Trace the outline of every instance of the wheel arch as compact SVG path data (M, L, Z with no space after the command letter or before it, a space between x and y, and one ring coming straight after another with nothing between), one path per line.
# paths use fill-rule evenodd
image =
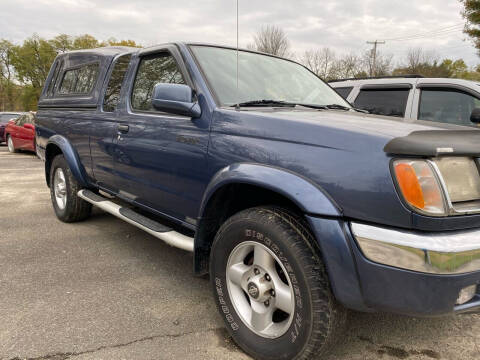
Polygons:
M298 174L284 169L252 163L237 163L220 170L212 179L205 192L199 212L197 229L195 237L194 250L194 272L199 275L208 273L208 263L211 246L216 233L224 221L234 214L246 208L265 205L277 205L293 211L301 215L309 214L330 217L340 217L342 213L339 207L321 187Z
M77 153L70 142L65 137L58 135L54 135L47 142L45 153L45 173L47 185L50 186L50 169L54 157L60 154L64 156L71 171L76 180L83 186L87 187L88 185L86 178L86 173Z

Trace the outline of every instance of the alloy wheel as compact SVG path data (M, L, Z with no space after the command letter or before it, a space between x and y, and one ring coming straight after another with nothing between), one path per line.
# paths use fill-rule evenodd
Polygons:
M261 243L247 241L236 246L230 254L227 264L226 275L228 292L237 313L245 324L255 333L260 336L273 339L282 336L290 326L294 315L295 303L293 289L287 272L278 258L271 250Z
M57 168L55 171L53 186L54 188L55 199L58 207L62 210L65 209L67 200L67 190L65 176L63 171L61 168Z

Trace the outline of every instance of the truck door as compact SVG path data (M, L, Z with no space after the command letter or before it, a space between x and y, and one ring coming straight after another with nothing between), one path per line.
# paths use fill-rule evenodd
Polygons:
M92 169L94 177L98 185L104 189L109 190L116 193L118 190L115 185L114 162L114 145L118 124L118 117L117 106L120 99L120 92L129 64L131 58L131 54L127 54L118 57L114 62L109 74L102 107L97 115L90 131L90 150L92 162Z
M129 87L127 91L125 108L118 125L114 156L117 185L122 195L160 213L194 225L206 181L207 171L207 149L209 133L207 114L203 114L201 118L193 120L189 117L162 113L153 108L151 99L154 86L159 83L178 83L193 86L179 54L174 46L152 52L141 52L135 62L135 76L130 76Z
M35 117L33 113L30 113L26 115L25 122L20 130L22 133L21 137L23 138L24 143L24 147L25 149L35 151L35 144L34 146L35 138L35 128L34 121Z
M25 123L26 119L26 115L22 115L17 119L15 121L10 134L11 137L15 148L19 149L23 149L25 145L25 142L23 138L23 126Z

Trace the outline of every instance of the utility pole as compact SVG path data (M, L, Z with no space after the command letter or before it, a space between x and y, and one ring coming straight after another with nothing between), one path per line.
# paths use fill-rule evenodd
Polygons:
M367 41L367 44L369 44L373 45L372 54L373 52L373 65L370 71L370 76L375 76L376 72L376 65L377 49L377 45L385 44L385 41L380 41L377 40L373 41Z

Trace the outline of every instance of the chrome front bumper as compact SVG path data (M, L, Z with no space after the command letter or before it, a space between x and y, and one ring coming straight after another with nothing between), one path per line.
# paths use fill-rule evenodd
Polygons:
M389 229L352 222L350 226L353 234L364 256L374 262L404 269L426 273L441 274L462 274L480 270L480 229L446 232L416 232L398 229Z

